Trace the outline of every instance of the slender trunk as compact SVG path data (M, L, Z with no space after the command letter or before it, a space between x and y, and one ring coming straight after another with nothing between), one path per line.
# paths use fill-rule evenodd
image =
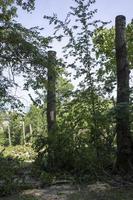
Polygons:
M8 135L9 143L10 147L12 144L11 140L11 136L10 125L8 125Z
M25 146L26 141L25 128L25 122L23 120L22 124L23 134L23 143Z
M117 158L115 166L115 170L120 173L129 173L132 169L132 139L130 133L129 112L129 68L127 56L126 38L125 29L126 23L126 19L125 17L120 15L116 17L116 22L115 26L116 30L116 53L117 73L117 95L116 116L116 122L117 142Z
M56 64L56 52L52 51L49 51L48 54L48 77L47 94L47 119L48 137L49 146L48 151L48 161L49 169L53 169L54 165L54 144L55 140L56 122L56 90L55 86L56 82L56 72L55 68Z
M32 126L33 125L29 124L30 134L30 138L31 144L33 141L33 133Z

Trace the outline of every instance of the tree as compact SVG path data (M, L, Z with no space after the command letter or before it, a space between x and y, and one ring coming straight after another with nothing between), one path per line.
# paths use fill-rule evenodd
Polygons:
M80 81L79 87L83 95L84 94L88 100L88 102L92 105L90 110L93 122L94 127L92 127L92 130L96 129L94 130L92 134L97 132L97 121L96 116L97 104L99 101L97 97L103 95L100 91L100 86L96 82L95 70L98 63L94 57L94 49L92 43L92 38L96 28L100 26L103 27L105 23L98 20L93 21L93 16L97 11L96 9L92 10L90 8L93 3L96 1L92 0L87 1L85 0L75 0L75 7L70 7L70 11L67 16L64 22L58 19L57 14L52 17L48 16L44 16L45 19L48 19L50 24L53 23L55 26L55 38L59 39L64 37L64 36L68 38L68 42L64 48L65 56L66 58L71 57L72 57L73 62L69 64L69 68L70 67L76 71L75 79L76 78L82 77L82 81ZM86 93L85 95L85 91L87 91ZM63 30L63 35L62 33Z
M48 165L49 169L54 169L55 162L55 158L54 154L55 154L54 144L57 130L56 119L56 77L57 79L56 71L56 67L57 63L56 58L56 52L52 51L49 51L48 54L48 70L47 77L48 75L47 88L47 119L48 137Z
M16 81L15 80L15 76L21 75L22 77L22 74L27 81L28 79L27 84L28 84L32 78L34 73L34 78L37 70L38 71L43 75L41 76L45 76L46 72L46 59L47 61L46 51L49 42L49 38L45 38L41 36L38 28L33 28L29 29L25 28L20 24L16 23L9 23L2 27L0 31L1 36L0 39L0 43L1 47L0 52L1 56L0 61L0 67L1 75L0 73L1 78L0 82L1 92L1 106L7 102L17 100L9 94L9 89L15 86L17 87ZM17 103L13 105L17 105ZM9 76L8 74L9 71Z
M46 121L46 115L47 117L47 128L45 138L41 138L41 141L38 137L35 143L37 143L36 147L40 152L40 149L44 149L45 145L45 152L48 152L48 169L50 170L55 168L55 162L56 164L55 155L57 152L57 141L59 114L62 109L62 107L65 103L70 101L70 96L72 92L73 87L71 83L68 82L64 75L65 75L64 69L63 69L58 60L55 56L56 52L52 51L49 51L48 54L47 67L48 71L47 72L48 76L46 82L46 77L44 77L38 72L40 71L36 71L36 75L37 79L31 81L29 86L31 86L34 90L36 94L37 95L35 99L34 99L30 96L34 104L35 105L39 107L43 112L44 121ZM42 137L44 137L44 134L42 134ZM56 116L57 114L57 119L56 121ZM57 109L57 113L56 114L56 109ZM42 144L44 143L44 147Z
M17 17L17 8L18 6L22 7L23 10L31 11L32 10L35 8L35 0L27 0L29 1L21 0L7 0L6 2L3 0L1 0L0 3L0 22L2 22L2 21L7 23L8 22L12 20L16 15Z
M131 138L132 118L130 110L132 109L132 91L131 82L129 89L130 76L130 72L132 72L133 60L132 53L133 45L132 40L133 28L133 24L132 22L125 26L125 22L124 17L121 18L122 22L117 22L117 26L121 23L121 27L116 27L116 52L115 49L115 28L113 27L109 29L106 28L102 29L97 29L93 39L96 51L97 59L99 59L101 63L101 67L98 72L98 77L99 75L101 81L104 82L104 87L107 92L114 96L114 89L117 82L117 100L116 111L117 119L116 117L117 129L116 127L117 133L118 156L117 160L116 165L117 172L121 172L128 173L131 169L132 163L131 159L132 153L132 138ZM128 56L128 61L126 60ZM121 46L123 43L123 47ZM116 67L117 64L117 69Z
M40 70L40 74L43 73L43 76L46 72L46 49L51 38L42 37L40 33L40 28L36 27L28 29L24 27L20 24L15 22L14 19L17 15L17 9L19 5L23 10L32 11L34 8L35 0L27 0L29 1L21 0L7 0L6 3L2 0L0 3L0 8L1 12L0 17L0 26L1 24L0 31L0 56L1 54L0 61L0 98L1 96L0 107L3 107L7 102L7 105L9 101L12 105L14 107L18 106L18 99L11 95L10 89L18 86L14 78L19 75L24 75L24 78L29 80L34 75L35 76L37 69Z
M116 115L116 122L117 142L117 155L116 168L119 172L130 173L132 170L132 164L133 147L133 143L130 131L129 112L129 68L127 56L126 40L125 31L126 19L125 17L120 15L116 17L116 53L117 73L117 105L116 110L117 108Z

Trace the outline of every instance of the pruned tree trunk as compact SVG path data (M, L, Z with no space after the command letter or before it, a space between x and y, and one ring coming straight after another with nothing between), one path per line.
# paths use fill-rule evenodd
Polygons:
M115 170L120 173L128 173L132 171L133 169L132 164L133 160L132 145L132 139L130 133L129 112L129 68L127 55L126 38L125 28L126 24L126 17L121 15L116 17L116 22L115 26L116 32L116 53L117 73L117 95L116 116L116 122L117 142L117 158L115 166Z
M47 94L47 118L48 136L48 141L49 145L48 150L48 163L49 169L53 169L54 167L54 144L55 140L56 124L56 87L55 89L56 81L56 68L55 70L56 64L56 52L54 51L49 51L48 54L48 77Z

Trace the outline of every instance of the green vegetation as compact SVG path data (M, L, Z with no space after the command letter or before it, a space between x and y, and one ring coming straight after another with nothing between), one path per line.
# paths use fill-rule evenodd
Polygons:
M115 41L116 27L106 28L107 23L99 20L93 20L97 10L92 8L96 0L74 0L74 4L64 21L60 20L55 13L53 16L44 16L44 20L48 20L50 25L54 25L54 33L48 37L42 36L40 27L26 28L14 21L19 5L24 10L30 11L34 9L34 0L25 1L17 0L9 0L5 2L0 0L0 17L1 21L0 36L0 78L0 176L0 195L5 196L11 194L15 191L35 187L37 177L41 183L41 186L54 184L59 179L63 178L74 183L92 183L100 180L105 181L104 177L109 178L115 173L120 175L124 180L133 174L133 148L132 131L133 127L132 104L132 86L129 88L129 73L132 72L133 26L132 22L128 24L123 33L124 43L122 47L117 48ZM83 187L83 192L79 192L71 195L70 199L84 200L91 199L129 199L133 197L133 193L129 190L127 198L126 190L116 189L112 193L112 188L108 191L90 191ZM28 91L32 103L26 113L23 112L23 106L22 102L10 93L10 90L19 86L15 81L18 76L23 77L23 89ZM50 52L57 54L53 51L49 51L52 40L61 41L67 37L67 44L63 48L64 58L72 58L70 63L66 63L62 60L52 56L49 58ZM68 69L74 73L74 77L79 83L77 89L71 84ZM38 200L35 196L20 195L13 198L24 200ZM34 92L36 97L30 93L31 87ZM117 86L117 100L114 94ZM126 46L125 33L127 36L127 50ZM128 69L127 52L129 61L129 67Z
M1 151L0 160L1 165L0 166L0 192L1 196L9 195L15 191L19 191L21 187L22 188L32 188L32 182L30 185L30 182L27 184L25 179L28 174L26 175L27 170L30 171L32 162L36 155L31 147L21 146L16 146L14 147L5 147L3 150L3 147L0 147Z

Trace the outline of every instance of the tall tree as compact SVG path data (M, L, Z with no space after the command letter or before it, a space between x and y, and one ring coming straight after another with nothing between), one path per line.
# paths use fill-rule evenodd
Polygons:
M55 163L54 156L54 146L53 146L55 138L56 130L56 87L55 89L56 83L56 52L52 51L49 51L48 54L48 75L47 92L47 117L48 135L48 140L49 144L48 151L48 164L50 169L53 169L54 167L54 161Z
M130 131L129 114L129 66L127 56L126 37L125 33L126 19L125 17L120 15L116 17L116 22L115 26L116 32L116 53L117 73L117 93L116 122L117 142L117 154L116 169L121 172L127 173L133 170L133 162L132 158L133 154L133 144Z

